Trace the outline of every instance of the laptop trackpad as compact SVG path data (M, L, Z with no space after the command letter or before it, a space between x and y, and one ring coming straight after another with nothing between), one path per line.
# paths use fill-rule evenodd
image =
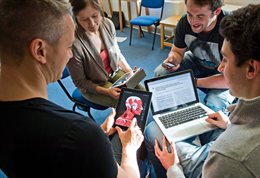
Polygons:
M171 132L171 138L167 138L172 141L174 140L175 142L179 141L184 140L193 136L196 136L206 132L213 129L214 128L209 127L209 124L203 120L197 120L197 121L189 123L190 124L185 123L185 125L180 125L171 129L170 134Z

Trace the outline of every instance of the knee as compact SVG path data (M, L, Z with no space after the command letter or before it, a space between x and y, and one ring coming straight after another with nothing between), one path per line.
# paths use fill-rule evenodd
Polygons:
M154 140L154 136L153 131L155 126L153 125L155 124L154 121L152 121L147 125L146 126L144 132L144 137L146 142L150 144L153 144Z
M165 75L169 73L165 68L160 65L157 67L156 68L154 71L154 76L157 77Z
M146 144L149 147L153 147L154 145L154 140L156 139L160 142L161 142L163 134L162 133L160 129L157 124L153 121L149 123L146 127L144 132L144 136Z

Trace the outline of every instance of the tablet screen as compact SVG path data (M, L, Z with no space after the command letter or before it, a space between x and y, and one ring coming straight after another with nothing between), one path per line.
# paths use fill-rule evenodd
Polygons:
M124 86L121 91L116 110L115 123L114 125L120 126L122 128L128 128L131 124L133 118L136 118L138 126L140 127L143 132L145 126L149 109L150 106L152 93L147 91L143 91L135 89L125 88Z

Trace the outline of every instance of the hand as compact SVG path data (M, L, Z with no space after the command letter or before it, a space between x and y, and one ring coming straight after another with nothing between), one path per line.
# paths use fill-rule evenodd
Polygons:
M133 71L134 72L139 68L136 66L134 66Z
M213 113L208 115L208 118L206 118L206 121L211 124L217 127L224 129L226 129L228 124L230 123L230 121L228 117L229 116L227 116L221 111L217 111L219 112Z
M109 88L108 91L108 95L115 99L118 99L121 91L121 89L116 87L112 87L114 88Z
M126 131L124 131L119 127L117 125L116 129L119 135L119 139L120 138L123 150L123 152L130 153L137 150L141 145L144 139L144 137L140 129L137 125L136 122L136 118L133 118L133 119L130 126L129 127Z
M112 110L110 114L106 119L102 125L101 124L101 129L104 131L107 136L112 135L114 132L115 134L116 129L114 127L113 129L114 119L116 113L114 108L112 108Z
M130 71L129 71L132 75L137 71L138 67L137 66L133 66L135 67Z
M163 167L167 170L175 163L179 163L179 159L176 150L174 149L174 145L172 141L170 144L170 151L169 153L167 147L166 143L166 139L164 135L163 137L162 144L162 151L159 147L158 142L155 138L155 143L154 148L156 157L159 159Z
M170 72L176 71L180 66L181 65L177 63L177 61L172 53L170 53L168 57L162 64L162 66ZM163 65L165 63L170 63L174 65L174 67L170 67Z

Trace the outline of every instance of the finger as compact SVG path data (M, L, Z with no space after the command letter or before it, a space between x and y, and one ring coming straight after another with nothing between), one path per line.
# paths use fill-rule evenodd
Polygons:
M155 154L159 159L161 151L158 144L158 142L155 138L155 143L154 148Z
M163 134L162 143L162 145L163 147L167 146L166 143L166 138ZM167 148L168 147L166 147L166 148Z
M114 91L119 92L121 92L121 89L117 87L116 88L115 86Z
M158 159L160 159L160 150L156 149L155 152L155 154Z
M209 114L208 113L208 118L215 118L220 116L221 115L217 112Z
M117 130L119 136L120 138L123 133L122 129L119 127L117 125L115 129Z
M172 71L176 71L180 66L180 64L176 65L174 66L176 67L171 68Z
M114 118L116 114L116 112L114 108L112 108L107 120L108 124L108 126L112 126L114 122Z
M205 120L209 123L215 125L218 123L219 119L217 118L206 118Z
M133 118L133 119L129 128L132 130L135 126L136 124L136 118Z
M175 154L176 149L175 151L174 147L173 142L170 142L170 150L171 154Z
M114 117L116 113L115 108L112 107L111 109L110 116L112 117L113 116Z
M169 62L169 58L167 58L162 62L164 63Z
M158 142L155 138L155 143L154 148L157 149L159 148L158 143Z
M155 149L154 151L157 158L158 158L159 160L160 156L158 149Z
M116 131L116 129L112 127L107 134L109 135L107 136L114 134Z

